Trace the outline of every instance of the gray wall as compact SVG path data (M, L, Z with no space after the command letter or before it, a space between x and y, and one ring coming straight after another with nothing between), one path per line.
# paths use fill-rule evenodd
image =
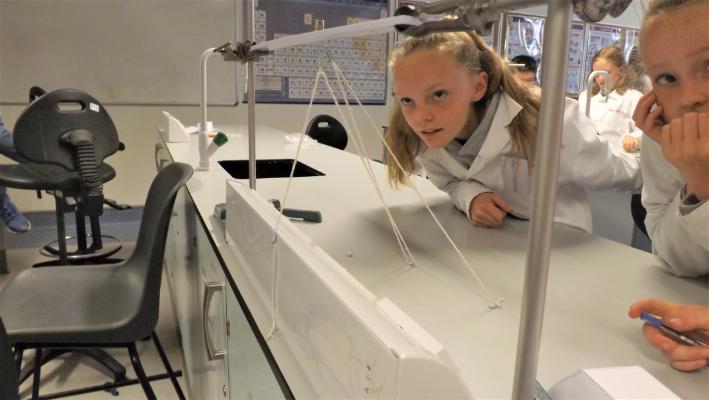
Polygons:
M129 204L142 205L150 182L154 174L153 147L156 140L156 127L161 121L161 110L166 110L188 125L194 125L200 118L199 108L195 106L175 106L166 101L165 105L110 105L106 107L111 115L118 129L121 140L126 144L127 150L111 157L110 162L118 172L117 177L106 186L105 192L108 196ZM258 123L271 126L289 132L295 132L301 129L307 107L302 105L280 105L258 104L256 111ZM209 118L219 124L228 125L246 123L246 107L241 105L236 107L210 107ZM45 211L54 209L53 201L46 196L41 200L37 200L34 192L10 190L12 196L22 211ZM640 1L636 0L621 18L604 22L639 28L643 14ZM369 154L381 155L381 148L375 133L368 131L369 123L363 118L359 118L360 125L365 131L365 140ZM8 126L12 127L17 117L25 106L0 104L0 112ZM385 106L368 106L367 109L378 126L386 124L388 112ZM2 30L2 41L16 42L22 40L22 36L17 32ZM314 106L313 115L320 113L338 114L333 106ZM97 71L93 78L98 82L111 81L111 75ZM87 46L83 43L68 42L65 49L67 53L75 51L77 47ZM7 4L18 0L0 0L0 21L2 21L3 11ZM27 56L42 56L30 47L21 47ZM12 76L4 76L9 72L0 68L0 82L11 80ZM165 76L162 84L180 84L169 76ZM198 65L200 53L193 56L189 62ZM0 67L9 60L0 52ZM176 43L181 43L184 39L177 34L172 40ZM545 8L535 8L530 11L545 13ZM210 61L210 65L222 62L216 59ZM124 4L131 4L136 2L130 1L120 1ZM4 89L0 85L0 99ZM54 1L59 4L72 2ZM198 94L199 88L195 86L194 91ZM134 43L140 49L141 43ZM87 59L87 64L91 66L91 61ZM10 162L1 159L0 162Z
M206 49L237 40L237 26L242 26L243 0L156 0L146 1L112 0L107 1L85 0L60 1L52 0L1 0L0 8L0 103L26 103L29 86L41 86L48 90L69 87L86 91L105 104L199 104L200 92L193 89L201 83L199 57ZM216 104L236 104L236 90L237 63L214 63L210 67L210 101Z

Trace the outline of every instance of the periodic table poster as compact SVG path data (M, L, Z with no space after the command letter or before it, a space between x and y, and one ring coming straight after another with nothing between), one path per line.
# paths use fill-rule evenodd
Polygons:
M280 49L260 59L256 64L256 101L266 103L309 103L318 67L323 67L340 102L340 96L335 74L328 58L333 58L351 84L363 104L385 104L386 94L388 42L386 34L366 36L365 32L361 37L329 40ZM388 0L293 0L265 1L255 1L255 42L261 42L324 28L328 28L388 17ZM320 103L332 103L332 96L321 78L313 102ZM348 101L355 102L351 95Z

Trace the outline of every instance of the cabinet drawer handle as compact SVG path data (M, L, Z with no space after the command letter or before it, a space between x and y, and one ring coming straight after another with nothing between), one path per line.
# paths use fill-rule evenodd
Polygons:
M222 291L224 287L224 283L219 281L209 282L205 283L203 305L203 329L208 360L213 361L223 359L225 355L224 350L216 350L211 340L211 335L209 334L208 321L208 313L212 298L214 293Z

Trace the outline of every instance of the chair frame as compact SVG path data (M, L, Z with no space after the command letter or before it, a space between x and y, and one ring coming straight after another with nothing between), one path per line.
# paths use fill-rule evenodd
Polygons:
M26 349L35 349L33 386L32 393L33 399L39 399L39 386L44 349L90 349L122 347L127 349L138 380L120 379L113 383L48 395L40 398L53 398L140 383L148 399L156 399L148 381L170 377L180 400L185 398L175 378L182 374L173 370L154 331L158 321L161 283L165 246L171 211L178 191L192 174L192 168L187 164L174 163L165 167L152 182L146 200L135 249L129 258L121 263L101 267L92 265L34 269L20 272L0 292L0 310L6 318L8 338L15 346L14 359L18 372L21 370L22 356ZM146 337L152 337L167 373L149 377L145 374L134 343ZM86 307L86 301L100 305L93 317L82 314L55 314L52 299L71 299L70 307ZM44 293L51 300L34 302L23 296L29 288L38 285L41 281L57 290ZM127 304L114 302L100 303L95 301L106 294L107 284L115 288L115 300L134 300L129 306L117 308L109 304ZM81 285L72 295L67 296L66 288ZM24 318L24 312L37 313L35 320ZM99 286L93 286L96 279L101 282Z
M40 344L22 343L16 343L14 347L14 354L17 370L21 370L24 350L34 349L35 353L33 368L32 400L38 400L54 399L100 391L109 391L121 387L139 383L148 399L152 400L157 398L150 384L151 381L169 378L180 400L184 400L185 397L177 380L182 374L181 370L174 371L154 330L150 336L159 354L166 373L151 375L146 375L134 342L126 343L44 343ZM77 350L84 349L96 349L99 348L124 348L128 351L131 363L138 379L129 379L125 377L114 382L57 392L40 396L39 394L43 351L47 349Z

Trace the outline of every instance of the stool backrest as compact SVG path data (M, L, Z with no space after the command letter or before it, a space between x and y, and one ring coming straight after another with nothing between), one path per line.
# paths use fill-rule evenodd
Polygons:
M119 138L114 124L102 104L88 94L76 89L60 89L42 95L34 99L19 116L14 127L14 145L20 155L33 162L58 164L70 170L79 170L72 147L63 137L70 132L80 130L89 131L93 136L93 146L95 150L96 163L100 164L104 158L119 150Z

